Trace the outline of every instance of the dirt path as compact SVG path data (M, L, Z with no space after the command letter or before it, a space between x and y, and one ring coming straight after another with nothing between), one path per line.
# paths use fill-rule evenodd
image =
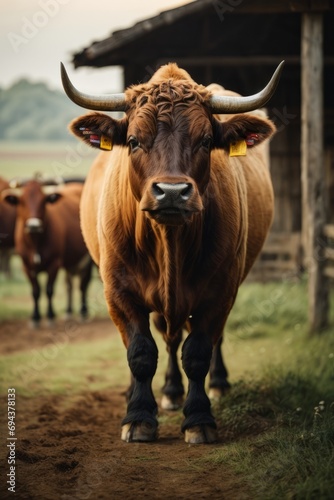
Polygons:
M110 335L120 335L110 319L96 319L92 322L88 321L83 323L75 319L66 321L58 320L52 328L47 326L45 320L42 321L40 328L34 329L29 326L29 322L25 321L7 321L0 323L0 354L10 354L21 351L43 347L51 343L56 339L61 342L63 338L62 334L66 334L66 342L71 343L86 341L93 341L102 338L110 337Z
M27 398L19 397L17 404L17 435L19 439L16 443L16 494L8 492L2 473L0 489L0 498L32 499L36 500L137 499L230 499L235 500L251 498L237 478L221 464L202 462L203 457L223 445L223 435L219 444L207 446L190 446L185 444L180 431L181 413L176 414L160 411L160 438L155 444L125 444L120 439L120 423L125 411L124 386L110 390L96 392L88 391L76 397L58 396ZM49 342L49 331L42 328L37 334L31 335L24 323L3 323L1 330L1 351L6 353L44 345ZM94 329L87 325L80 329L80 339L72 339L73 342L92 340L110 334L110 321L100 321ZM3 451L7 448L2 437L2 472L8 468ZM0 405L7 403L3 397Z

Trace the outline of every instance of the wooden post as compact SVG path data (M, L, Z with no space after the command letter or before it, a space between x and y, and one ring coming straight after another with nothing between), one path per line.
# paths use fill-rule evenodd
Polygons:
M322 14L314 13L303 13L302 17L301 44L301 83L302 97L301 101L302 111L301 149L302 205L302 229L305 260L309 278L309 324L311 333L318 333L328 324L328 280L324 275L323 270L325 261L324 252L325 244L323 230L326 220L324 180L325 179L323 145L323 85Z

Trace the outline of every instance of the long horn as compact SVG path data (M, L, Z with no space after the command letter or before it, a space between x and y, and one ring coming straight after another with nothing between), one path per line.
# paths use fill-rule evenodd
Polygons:
M64 184L64 180L62 177L58 176L59 177L41 177L39 181L42 186L55 186L62 185Z
M32 179L28 177L26 178L18 177L11 179L9 182L9 184L11 188L15 188L24 187L26 183L30 181Z
M110 111L125 111L126 108L125 93L98 95L90 95L79 91L74 87L69 78L63 64L61 62L61 76L64 89L67 95L73 102L82 107L93 110Z
M61 184L57 185L42 185L41 188L42 192L46 195L48 195L56 193L61 193L63 189L64 186Z
M265 88L256 94L250 96L242 97L212 95L209 101L209 106L213 114L220 114L224 113L227 114L248 112L264 106L270 99L273 95L278 84L284 65L284 61L282 61L276 69L271 79Z

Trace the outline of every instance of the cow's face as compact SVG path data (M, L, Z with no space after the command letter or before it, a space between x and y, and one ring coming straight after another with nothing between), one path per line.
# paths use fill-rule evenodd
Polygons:
M227 151L231 143L252 136L257 145L273 133L274 127L268 120L248 114L235 115L223 122L217 120L210 111L207 102L210 94L208 90L192 81L170 80L133 87L126 91L128 106L126 117L119 121L98 113L89 114L73 121L70 126L71 131L92 146L106 150L110 149L112 143L127 147L129 154L129 180L132 192L139 204L139 208L158 223L170 225L178 225L190 220L203 210L203 197L210 178L210 158L212 149L217 148Z
M45 215L46 211L46 205L55 203L60 199L61 194L56 186L42 186L38 181L29 181L24 187L12 188L3 191L2 196L5 201L9 204L17 206L17 218L21 220L23 224L25 232L29 234L40 234L44 232L46 219Z
M213 132L209 112L201 102L202 98L199 92L193 89L191 84L184 83L181 84L166 82L130 99L136 102L128 114L127 143L130 158L129 178L133 194L139 202L140 209L159 223L170 224L181 224L203 210L202 198L210 177L210 152L213 145Z

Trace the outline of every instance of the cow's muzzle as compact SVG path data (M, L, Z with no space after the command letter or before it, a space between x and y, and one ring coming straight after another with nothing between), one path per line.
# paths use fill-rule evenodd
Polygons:
M167 183L161 182L159 183L153 183L152 188L153 195L159 203L160 209L173 207L178 208L183 208L184 205L189 199L193 190L193 187L191 183Z
M41 219L33 217L30 218L25 221L25 232L30 234L41 233L43 232L43 222Z
M146 191L140 204L141 210L148 212L149 216L155 219L158 223L176 225L186 222L194 213L199 212L203 209L202 201L195 186L192 182L169 182L162 181L158 182L152 182Z

